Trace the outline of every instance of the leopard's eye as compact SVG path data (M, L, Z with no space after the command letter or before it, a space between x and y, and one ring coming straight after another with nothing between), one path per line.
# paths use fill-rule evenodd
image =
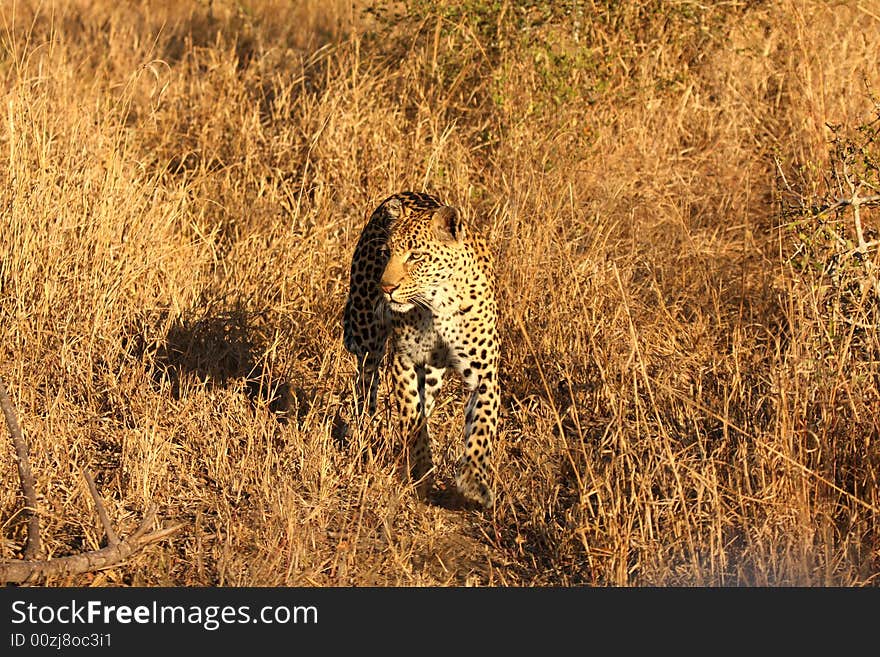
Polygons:
M421 252L410 252L407 259L407 262L415 264L420 262L425 259L425 254Z

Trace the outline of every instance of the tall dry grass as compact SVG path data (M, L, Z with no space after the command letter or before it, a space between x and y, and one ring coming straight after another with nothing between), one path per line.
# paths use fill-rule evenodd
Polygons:
M38 482L45 548L52 557L96 547L103 541L80 469L92 472L121 531L131 530L151 501L185 529L115 569L48 583L104 585L877 585L880 571L880 493L877 489L880 388L873 248L855 258L828 231L853 241L852 207L818 213L847 190L841 167L878 192L877 95L880 91L880 6L867 1L487 3L374 3L26 1L3 3L0 69L4 91L0 177L0 372L17 406ZM490 236L498 254L503 348L503 420L498 443L499 503L486 514L419 503L398 472L399 449L384 439L388 408L373 429L339 441L339 418L348 412L353 362L340 343L349 256L368 211L388 193L408 188L438 192ZM0 559L18 555L25 531L11 446L0 451ZM460 440L460 387L451 381L433 422L439 482L448 487ZM871 241L877 238L878 210L863 205L860 218Z

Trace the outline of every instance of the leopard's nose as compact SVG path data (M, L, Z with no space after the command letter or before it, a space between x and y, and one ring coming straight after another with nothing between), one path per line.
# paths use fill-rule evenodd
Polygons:
M390 283L384 281L380 282L380 287L383 292L390 295L393 291L399 287L399 284Z

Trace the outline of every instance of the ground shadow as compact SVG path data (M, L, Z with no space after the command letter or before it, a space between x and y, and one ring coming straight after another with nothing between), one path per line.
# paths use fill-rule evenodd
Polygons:
M467 498L458 491L454 482L441 482L435 481L433 488L428 494L425 502L429 505L444 509L450 511L469 511L480 512L484 511L483 506L474 501Z
M179 399L184 381L190 376L203 385L211 387L227 387L243 380L245 394L255 407L266 408L280 423L285 423L308 407L308 395L304 390L292 388L289 382L275 375L261 355L266 351L262 347L261 333L254 320L259 314L239 308L176 320L163 338L156 341L150 349L142 339L139 357L145 357L151 378L158 386L170 386L172 397Z

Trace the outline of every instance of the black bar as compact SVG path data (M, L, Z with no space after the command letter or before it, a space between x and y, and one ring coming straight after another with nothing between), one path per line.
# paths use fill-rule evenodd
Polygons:
M203 650L249 650L276 645L285 646L284 654L301 653L307 647L335 655L342 647L369 653L419 653L425 648L464 653L536 650L546 655L555 650L588 654L602 647L630 651L636 646L654 650L673 645L710 648L709 640L728 648L758 640L763 650L772 645L790 649L801 641L813 649L821 644L821 633L834 631L835 652L864 633L864 641L877 648L876 624L880 614L880 592L876 589L811 589L415 588L71 588L8 587L0 590L0 655L16 655L34 650L67 652L87 643L88 651L109 654L170 650L173 655L186 646Z

